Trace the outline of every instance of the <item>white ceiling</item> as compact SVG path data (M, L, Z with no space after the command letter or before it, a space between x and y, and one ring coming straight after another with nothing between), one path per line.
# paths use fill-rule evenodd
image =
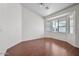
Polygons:
M48 10L41 6L40 3L22 3L23 6L36 13L40 15L41 16L45 16L50 15L50 14L58 11L68 7L74 4L75 3L48 3L48 5L50 9L48 9Z

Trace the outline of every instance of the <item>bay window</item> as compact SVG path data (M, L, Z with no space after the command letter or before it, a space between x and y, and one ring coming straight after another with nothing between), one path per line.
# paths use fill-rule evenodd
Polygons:
M59 17L48 21L49 25L48 23L48 28L50 29L47 29L51 32L55 32L68 33L66 32L71 33L73 33L73 16L67 15L65 16Z

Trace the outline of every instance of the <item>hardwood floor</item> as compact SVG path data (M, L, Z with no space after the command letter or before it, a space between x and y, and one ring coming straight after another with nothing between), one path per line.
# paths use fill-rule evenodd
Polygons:
M74 47L68 43L66 42L51 38L39 38L39 39L28 41L24 41L12 47L7 50L5 56L79 56L79 48Z

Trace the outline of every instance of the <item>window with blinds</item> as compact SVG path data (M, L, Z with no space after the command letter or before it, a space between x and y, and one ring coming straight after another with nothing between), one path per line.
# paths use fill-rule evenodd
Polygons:
M73 16L71 15L72 16L68 15L65 15L67 16L58 17L58 18L47 21L48 25L47 26L48 31L52 32L56 32L69 33L73 33Z

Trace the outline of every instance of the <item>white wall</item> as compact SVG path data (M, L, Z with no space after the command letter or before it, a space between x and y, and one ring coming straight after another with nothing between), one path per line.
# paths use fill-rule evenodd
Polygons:
M45 23L45 30L46 28L46 25L47 19L50 19L48 18L52 16L53 17L64 14L64 13L73 12L74 11L75 12L74 23L74 33L73 34L65 33L67 34L61 33L56 33L52 32L51 34L51 32L47 32L47 30L46 30L45 31L45 35L46 37L50 37L54 38L65 41L73 45L74 46L79 47L79 30L78 32L79 28L79 5L76 5L71 7L60 11L47 17L46 16ZM76 15L76 13L77 13L77 14ZM76 18L76 16L77 16L77 17Z
M23 7L19 4L17 3L12 3L14 4L10 3L12 4L4 3L6 4L0 4L0 55L4 55L4 54L6 50L7 49L24 40L29 40L41 37L42 35L43 37L44 31L44 25L43 18L29 10Z
M76 17L75 15L76 19L76 46L78 46L79 48L79 5L77 5L76 8Z
M22 39L25 40L29 40L39 38L43 36L44 32L44 22L43 18L31 11L24 7L22 9Z
M5 4L0 4L0 55L3 55L5 53L6 49L16 44L21 41L21 6L18 4L11 4L3 3Z

